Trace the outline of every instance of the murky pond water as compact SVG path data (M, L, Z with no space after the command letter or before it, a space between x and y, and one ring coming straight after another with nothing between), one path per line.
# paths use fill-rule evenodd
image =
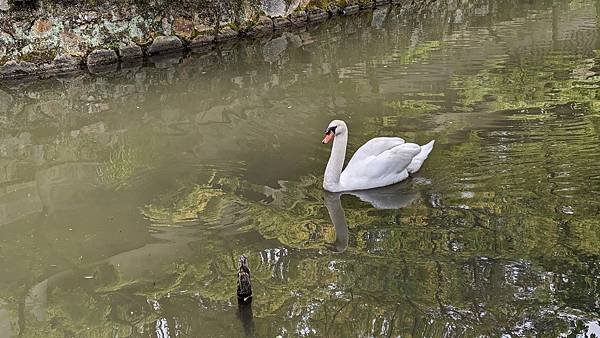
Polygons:
M420 16L386 8L347 19L337 19L306 31L183 58L152 60L142 67L126 67L116 72L1 86L0 180L0 330L3 336L77 337L328 336L552 336L600 331L600 2L577 0L569 2L531 1L441 1ZM344 118L350 127L350 153L372 136L397 135L417 143L437 139L436 147L418 175L396 186L352 195L324 194L320 184L330 148L320 143L324 126L333 118ZM235 297L237 256L244 254L249 258L255 295L252 307L238 308Z

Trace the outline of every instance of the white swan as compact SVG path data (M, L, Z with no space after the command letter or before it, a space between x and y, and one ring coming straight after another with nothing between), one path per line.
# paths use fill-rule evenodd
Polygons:
M412 143L405 143L404 139L396 137L380 137L371 139L358 149L348 163L346 167L342 172L345 157L348 135L348 129L344 121L334 119L325 130L325 136L322 142L327 143L333 139L333 144L330 157L324 175L323 188L328 191L335 192L370 189L394 184L405 179L411 174L418 171L432 149L435 141L433 140L422 146Z

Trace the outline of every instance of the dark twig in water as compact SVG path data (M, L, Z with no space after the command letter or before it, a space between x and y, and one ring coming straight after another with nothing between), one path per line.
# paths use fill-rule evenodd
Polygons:
M252 291L250 273L247 258L242 255L239 257L237 291L238 305L238 316L242 322L245 334L248 337L254 336L254 327L252 307L251 303L252 301Z
M237 295L239 303L252 303L252 289L251 284L250 271L248 265L247 258L243 255L239 257L238 274Z

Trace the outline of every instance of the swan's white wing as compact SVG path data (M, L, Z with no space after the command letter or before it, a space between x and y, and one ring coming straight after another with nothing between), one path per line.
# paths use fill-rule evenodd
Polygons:
M421 152L421 146L411 143L404 143L382 152L378 155L374 156L368 156L359 161L351 161L341 174L340 179L340 184L347 190L364 189L383 186L395 183L405 179L408 175L407 168L410 164L413 158Z
M353 162L358 162L362 161L371 156L377 156L384 152L397 146L405 143L404 139L397 137L378 137L372 139L368 141L359 148L354 154L348 164L349 167Z
M432 150L435 142L435 140L433 140L428 143L422 146L421 145L421 150L419 154L414 157L410 164L407 168L407 171L411 174L416 172L419 170L423 163L425 161Z

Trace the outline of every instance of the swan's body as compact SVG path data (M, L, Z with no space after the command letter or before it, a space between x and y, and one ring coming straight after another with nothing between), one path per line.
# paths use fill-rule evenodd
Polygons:
M348 129L344 121L334 120L328 126L323 144L333 139L333 144L330 157L325 172L323 186L326 191L334 192L369 189L395 184L405 179L411 174L418 171L428 156L432 149L435 141L431 141L425 145L421 146L413 143L406 143L403 138L393 137L380 137L371 139L358 149L348 163L346 167L342 172L345 157L348 135Z

